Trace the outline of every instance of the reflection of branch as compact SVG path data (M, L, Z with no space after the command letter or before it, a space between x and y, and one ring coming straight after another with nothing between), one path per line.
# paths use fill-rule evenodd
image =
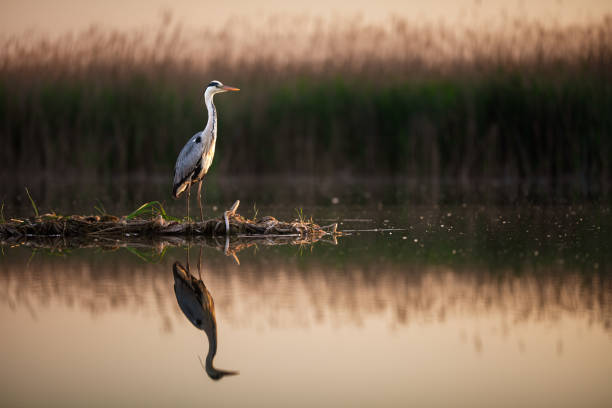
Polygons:
M39 248L54 251L64 251L69 249L86 248L100 248L106 250L115 250L121 248L125 248L132 252L136 252L137 256L148 261L160 260L168 247L178 247L190 245L206 246L223 252L228 256L232 256L239 263L236 253L253 246L304 245L311 245L319 241L328 243L337 244L336 236L332 236L330 240L315 236L285 235L262 235L258 236L240 235L238 236L221 236L217 237L199 236L186 237L176 236L151 237L137 236L132 236L116 239L101 237L94 239L87 237L79 237L67 240L62 237L29 237L25 240L10 244L14 246L23 246L35 249ZM140 248L154 248L159 257L148 257L142 258L142 255L137 249ZM7 241L0 241L0 245L7 245Z

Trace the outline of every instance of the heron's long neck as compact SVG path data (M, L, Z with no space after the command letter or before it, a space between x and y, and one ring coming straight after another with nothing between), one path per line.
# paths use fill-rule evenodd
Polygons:
M216 328L209 334L208 332L207 335L209 343L209 348L208 353L206 359L206 366L207 370L209 370L213 367L212 363L217 351L217 341Z
M213 100L213 94L209 97L205 98L206 105L208 113L208 120L204 132L205 136L210 134L213 140L216 139L217 129L217 115L215 106Z

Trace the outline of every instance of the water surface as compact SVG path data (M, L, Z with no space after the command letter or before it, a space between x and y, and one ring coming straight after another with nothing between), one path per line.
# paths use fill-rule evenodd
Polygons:
M26 241L15 247L4 246L0 266L0 324L2 333L0 398L6 406L198 406L206 404L214 406L609 406L612 402L609 380L612 369L612 331L611 220L609 207L595 204L542 206L434 205L374 205L324 206L314 204L302 210L322 223L336 220L350 235L312 245L252 246L237 253L240 265L220 248L204 245L198 274L199 246L172 246L79 248L32 249ZM209 350L209 335L184 313L184 296L175 291L174 263L186 266L189 256L190 273L204 284L214 302L217 351L213 367L240 373L214 380L203 367ZM295 206L287 206L285 215L290 218Z

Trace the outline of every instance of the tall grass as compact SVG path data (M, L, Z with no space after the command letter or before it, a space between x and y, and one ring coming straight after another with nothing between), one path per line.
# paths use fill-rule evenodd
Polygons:
M52 41L32 38L2 38L0 46L0 173L37 172L112 174L120 172L170 173L178 152L187 138L203 127L207 116L200 100L203 86L213 78L243 88L240 93L215 98L221 117L214 174L251 173L385 175L469 180L480 177L543 180L552 183L567 176L582 180L590 189L607 191L612 174L612 16L588 24L563 27L532 22L508 21L504 25L462 29L390 19L387 25L371 26L352 19L329 24L301 17L260 30L245 24L219 31L188 32L172 22L155 31L111 32L96 29Z

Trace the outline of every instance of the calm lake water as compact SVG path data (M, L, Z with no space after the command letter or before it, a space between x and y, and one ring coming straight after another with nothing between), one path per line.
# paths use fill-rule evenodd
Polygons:
M593 204L500 205L483 199L446 204L406 201L392 193L375 199L346 190L335 197L332 190L291 205L275 205L275 199L259 199L258 216L271 214L284 219L295 217L295 208L322 224L340 221L340 229L353 232L336 240L320 241L312 245L252 245L236 252L239 262L224 253L224 242L173 246L170 242L126 246L112 243L90 248L67 248L62 241L49 242L56 248L32 248L34 241L3 247L0 259L0 379L0 403L4 406L474 406L612 407L612 215L609 205ZM195 283L200 277L215 305L196 311L196 297L181 274L188 264ZM91 209L89 202L57 203L52 193L38 204L44 208ZM106 205L132 207L149 199L145 192L131 204L109 199ZM218 345L212 368L205 369L210 342ZM214 189L208 205L229 205ZM243 200L242 214L251 216L254 211L251 199ZM184 202L168 203L174 213L180 213ZM7 207L18 214L18 201ZM224 376L217 370L239 372Z

